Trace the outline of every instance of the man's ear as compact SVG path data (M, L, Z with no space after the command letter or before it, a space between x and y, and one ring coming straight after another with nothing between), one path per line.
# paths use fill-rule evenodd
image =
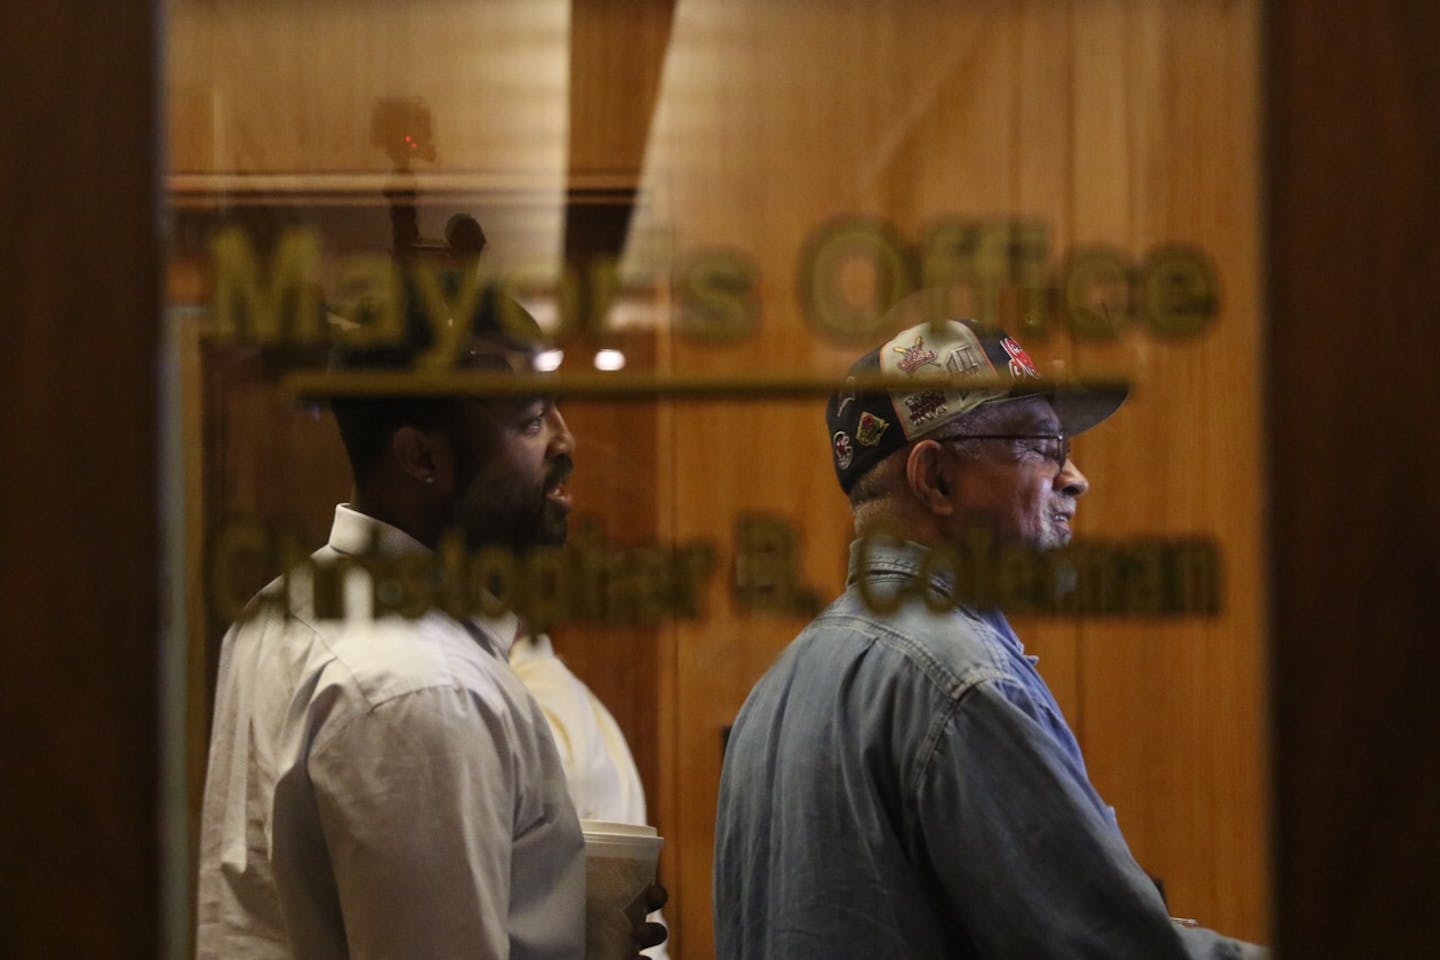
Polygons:
M949 478L945 475L946 466L941 445L935 440L922 440L911 448L906 463L906 477L909 488L924 507L937 516L949 516L956 511L950 497L951 488Z
M430 486L439 482L449 458L448 444L442 432L436 431L427 431L408 424L396 429L391 438L391 451L402 472L416 481Z

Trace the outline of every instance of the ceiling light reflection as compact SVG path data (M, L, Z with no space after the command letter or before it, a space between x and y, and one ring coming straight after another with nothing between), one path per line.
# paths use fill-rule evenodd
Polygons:
M626 361L625 355L621 351L613 349L601 349L595 354L593 362L596 369L603 371L617 371L624 368Z

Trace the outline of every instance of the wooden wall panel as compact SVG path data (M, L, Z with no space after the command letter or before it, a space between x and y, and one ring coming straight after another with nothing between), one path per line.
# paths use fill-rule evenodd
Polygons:
M670 544L667 518L661 510L659 461L665 411L658 403L602 402L577 398L559 403L575 441L575 471L569 484L576 502L570 528L572 545L579 540L585 527L592 525L594 533L617 548L644 548ZM557 625L551 633L557 653L611 711L626 737L646 788L647 810L659 810L660 757L657 700L661 680L658 668L666 639L665 624L574 622ZM654 336L649 331L608 341L606 346L624 348L629 371L654 370ZM575 342L566 353L582 361L594 348Z
M258 188L302 194L378 191L397 184L395 159L372 140L375 119L383 111L424 111L429 120L433 156L420 150L406 165L424 191L492 191L504 200L485 222L493 261L522 268L554 267L563 246L569 151L570 5L564 0L428 0L399 4L382 0L301 0L292 4L238 0L181 0L171 5L167 75L171 182L225 195Z
M429 0L405 5L376 0L303 0L297 3L254 3L241 0L180 0L170 6L168 81L177 98L170 105L209 121L172 125L170 170L177 173L322 174L383 173L392 167L387 156L371 144L371 109L379 99L419 99L433 109L437 160L425 169L503 172L542 177L563 175L566 160L569 4L561 0Z
M1164 880L1174 911L1253 939L1267 939L1266 798L1263 736L1265 707L1259 476L1258 115L1256 10L1204 4L1114 5L1076 7L1076 31L1094 44L1076 59L1075 142L1085 160L1075 178L1077 242L1106 242L1141 260L1156 244L1182 237L1213 256L1223 299L1219 323L1200 339L1170 343L1153 335L1130 335L1114 346L1076 345L1078 368L1123 367L1135 381L1135 398L1122 413L1078 446L1095 489L1081 531L1093 535L1207 535L1216 541L1225 570L1223 611L1215 619L1083 623L1081 730L1093 778L1112 803L1139 861ZM1108 112L1085 110L1090 102L1108 102Z
M0 954L8 958L77 957L154 958L162 952L160 671L162 627L158 413L160 239L155 55L159 31L153 3L120 3L98 18L92 4L62 2L9 13L0 41L0 115L12 138L0 157L0 286L7 300L0 332L0 403L7 420L0 432L0 644L5 664L0 685L5 826L0 835L3 895L0 899Z
M621 174L634 184L643 163L670 35L675 0L573 0L570 9L569 117L569 169L576 173Z
M1270 282L1270 346L1265 372L1271 442L1268 475L1273 582L1278 945L1286 958L1429 957L1440 939L1440 913L1434 909L1434 867L1440 859L1440 759L1434 679L1440 671L1434 612L1440 578L1434 552L1440 533L1440 504L1432 484L1440 460L1432 440L1440 417L1440 394L1434 383L1440 348L1434 325L1440 294L1440 60L1440 9L1428 2L1382 2L1362 6L1278 1L1268 4L1266 108L1269 141L1266 255Z

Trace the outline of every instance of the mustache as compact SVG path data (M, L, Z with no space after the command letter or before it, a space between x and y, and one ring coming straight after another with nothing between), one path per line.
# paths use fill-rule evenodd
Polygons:
M557 456L554 464L547 474L545 489L551 489L558 486L567 481L574 469L573 460L569 454L562 453Z

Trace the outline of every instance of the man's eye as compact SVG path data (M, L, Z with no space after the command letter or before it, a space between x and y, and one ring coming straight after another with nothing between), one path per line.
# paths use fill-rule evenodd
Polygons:
M1060 441L1050 438L1038 438L1025 441L1025 449L1039 457L1051 460L1057 459Z
M525 434L532 434L542 428L549 411L549 405L539 398L532 398L517 409L515 427Z
M1046 457L1063 466L1068 458L1068 444L1064 437L1046 438L1041 441L1040 452Z

